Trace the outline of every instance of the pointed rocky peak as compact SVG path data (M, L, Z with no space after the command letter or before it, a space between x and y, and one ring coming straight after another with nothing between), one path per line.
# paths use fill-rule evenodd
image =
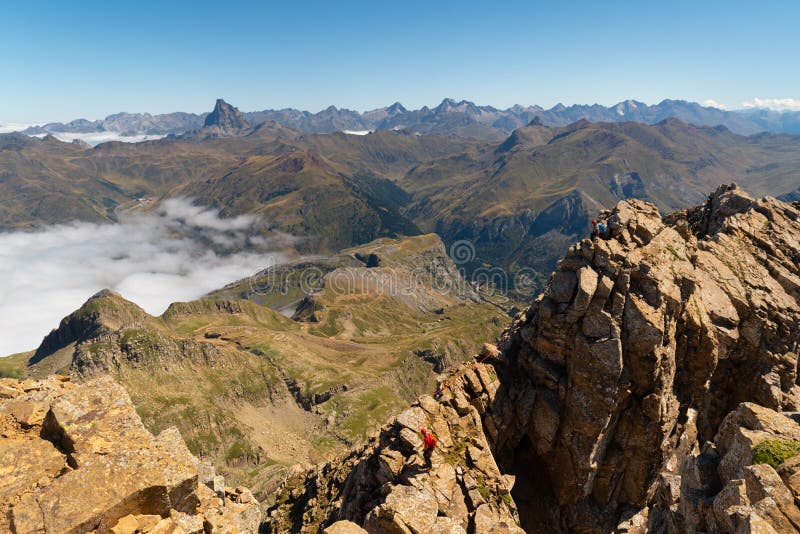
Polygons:
M800 387L796 384L797 344L800 340L800 303L797 295L800 272L796 244L800 231L800 213L792 206L770 198L755 200L734 185L722 186L709 196L707 204L662 218L653 204L637 200L620 201L612 212L600 212L607 226L601 235L574 245L552 275L542 297L518 321L501 344L508 366L497 370L501 383L527 383L517 391L509 390L509 399L531 398L532 404L519 408L520 420L500 413L486 428L505 428L527 418L512 440L504 429L492 450L516 451L523 438L549 475L559 512L568 532L590 530L597 524L606 525L597 531L645 532L617 528L621 510L633 506L661 522L685 525L682 531L698 531L702 507L726 510L726 500L738 486L749 495L762 495L765 480L750 475L764 475L765 466L753 466L755 446L778 435L796 441L800 427L779 412L796 412L800 406ZM724 513L702 525L710 531L729 531ZM787 494L779 477L773 474L768 484ZM800 470L799 464L786 465L786 481ZM515 483L524 486L526 473L519 469ZM620 486L608 482L610 473L627 483ZM739 430L740 422L760 433ZM763 504L753 498L753 510Z
M458 104L454 99L450 98L444 98L440 104L433 109L434 113L438 113L450 111L458 105Z
M387 112L390 116L402 113L406 113L407 109L399 102L396 102L387 108Z
M214 109L206 118L203 127L218 127L224 131L232 131L246 129L250 127L250 125L242 113L235 107L229 104L222 99L217 99Z
M80 139L75 138L72 142L72 144L82 148L89 149L93 147L88 143Z
M537 115L528 123L528 126L545 126L541 119L541 117Z

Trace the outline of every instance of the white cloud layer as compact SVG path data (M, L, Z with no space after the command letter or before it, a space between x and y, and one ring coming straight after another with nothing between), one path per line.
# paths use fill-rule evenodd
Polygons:
M716 108L721 110L725 110L726 106L712 99L707 99L702 102L703 106Z
M270 264L285 261L285 256L277 251L288 247L292 240L286 236L266 237L256 234L257 219L251 216L221 219L215 211L197 207L183 198L165 201L157 213L130 215L118 224L75 223L52 226L40 230L0 233L0 356L35 349L47 333L58 325L61 319L82 305L92 295L103 288L111 288L152 314L161 314L171 302L191 300L231 282L250 275ZM254 252L234 252L226 254L226 250L240 250L244 247Z
M66 132L53 132L49 134L60 140L66 142L71 142L78 139L92 146L111 141L117 141L131 143L135 143L150 140L161 139L166 135L150 135L140 134L132 136L124 136L116 132L106 131L101 132L82 133ZM44 137L48 134L37 134L33 137Z
M742 102L742 107L745 109L770 109L780 111L800 111L800 99L790 98L755 98L749 101Z
M50 134L62 141L67 142L71 142L76 139L83 141L92 146L111 141L118 141L131 143L135 143L150 140L160 139L167 136L163 135L153 135L139 134L131 136L124 136L117 132L107 131L100 132L81 133L67 132L51 132ZM40 126L42 123L0 123L0 134L16 132L21 132L31 127ZM41 138L49 134L36 134L31 136Z

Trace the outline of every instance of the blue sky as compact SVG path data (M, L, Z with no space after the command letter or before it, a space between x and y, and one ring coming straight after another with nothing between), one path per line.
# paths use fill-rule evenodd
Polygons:
M752 99L800 98L800 72L798 68L800 1L654 2L647 1L471 2L292 1L287 3L125 0L36 2L13 0L0 6L0 123L101 117L119 111L207 111L220 96L244 110L291 107L317 111L331 104L364 111L399 101L408 107L434 106L445 96L504 107L514 104L599 103L608 105L631 97L651 104L666 98L719 102L733 109Z

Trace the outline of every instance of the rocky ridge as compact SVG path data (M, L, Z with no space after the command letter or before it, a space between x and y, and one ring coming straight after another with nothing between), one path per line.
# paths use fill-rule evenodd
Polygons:
M197 460L188 450L176 428L172 427L154 436L145 429L124 389L107 376L76 385L66 376L53 375L42 381L0 379L0 451L4 459L14 459L0 467L0 531L20 533L60 533L111 532L115 534L152 533L257 532L262 514L258 503L246 487L228 488L210 465Z
M481 414L494 402L499 383L493 369L486 365L475 365L468 368L451 387L437 400L430 396L421 396L416 404L397 416L363 447L336 461L319 466L307 473L299 474L285 484L265 524L267 532L338 532L346 527L360 533L360 524L369 532L456 534L469 532L520 533L516 508L510 495L514 479L503 475L495 462L481 422ZM432 455L430 470L425 467L420 428L430 429L439 439L439 445Z
M564 125L582 119L613 122L635 121L653 124L672 117L694 124L712 126L723 125L735 132L746 135L764 131L791 133L797 134L800 130L799 112L762 109L727 111L691 102L676 100L665 100L652 106L629 99L608 107L599 105L557 105L549 109L536 105L517 105L504 109L446 98L436 106L408 110L399 101L389 106L363 112L331 106L316 113L295 109L269 109L242 113L253 126L271 120L304 132L327 133L344 130L388 130L402 128L421 133L465 134L483 138L493 138L536 120L549 125ZM178 134L199 128L208 114L176 113L156 115L145 113L118 113L96 121L79 119L66 123L52 123L27 128L23 133L31 136L57 132L120 132L126 135L147 134Z
M517 522L529 532L798 532L800 461L800 427L794 419L800 399L796 368L800 338L800 209L771 198L755 200L736 186L721 186L700 206L662 218L654 205L636 200L621 201L610 216L608 234L597 240L585 239L571 248L530 310L521 314L500 341L501 352L491 367L473 366L459 373L438 401L427 396L385 428L365 448L287 481L282 498L266 519L273 533L290 529L313 532L346 520L371 532L424 532L442 528L449 532L496 532L517 530ZM419 470L418 430L427 424L442 436L441 458L429 473ZM481 475L483 503L471 500L469 480Z
M599 525L607 531L628 511L646 508L669 481L680 483L682 466L709 444L718 442L723 420L743 402L752 402L776 412L797 410L800 390L797 385L797 351L800 322L799 213L794 207L769 198L755 200L735 186L722 186L700 207L675 213L662 220L654 206L640 201L621 201L610 220L607 239L585 240L571 248L551 278L543 295L507 335L502 346L509 362L500 372L511 398L527 394L534 402L517 404L511 414L495 412L486 420L487 428L512 429L496 433L495 450L500 458L514 457L515 451L525 440L550 476L553 500L559 505L561 526L570 530Z

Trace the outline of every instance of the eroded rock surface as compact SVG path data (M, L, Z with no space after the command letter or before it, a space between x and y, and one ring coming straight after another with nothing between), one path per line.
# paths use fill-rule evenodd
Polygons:
M510 494L511 481L500 472L482 428L481 415L493 401L499 384L493 369L486 365L476 365L466 369L438 401L427 395L383 428L366 446L336 460L287 481L276 506L272 508L266 522L267 532L339 532L339 528L362 529L369 533L457 534L471 532L520 533L516 508ZM420 431L424 427L438 437L439 444L432 455L430 470L426 468Z
M168 428L155 437L145 429L124 389L108 377L88 381L80 385L73 384L68 377L52 376L43 381L0 379L0 457L4 458L0 470L0 531L20 533L149 532L257 532L261 517L259 505L247 488L227 488L209 465L199 461L189 452L176 428Z
M800 394L797 382L798 341L800 337L800 210L771 198L755 200L735 186L723 186L710 196L706 205L661 218L653 205L635 200L620 202L610 219L608 235L594 241L587 239L572 247L553 275L544 294L510 330L501 344L507 364L497 368L503 385L499 400L529 399L493 410L486 418L486 428L495 428L492 444L500 463L510 466L513 458L533 447L535 460L547 470L553 498L559 509L557 526L566 531L600 532L613 530L621 519L636 514L665 492L679 498L684 464L717 439L725 418L743 402L751 402L776 412L797 410ZM748 447L739 448L733 460L723 460L716 470L724 480L739 480L741 473L727 464L748 465L751 461ZM678 505L671 517L677 521L682 508ZM655 522L667 523L663 513Z
M381 431L366 447L289 481L267 520L271 532L315 532L343 519L370 532L514 532L520 522L527 532L786 532L799 531L800 459L790 458L776 466L753 464L753 448L763 442L781 442L800 447L800 427L791 416L800 409L797 363L800 340L800 208L769 198L755 200L735 186L722 186L701 206L662 218L653 204L636 200L621 201L610 215L607 235L575 244L552 275L542 296L505 332L490 366L473 366L452 380L441 399L426 398ZM442 438L431 472L421 469L419 427L426 425Z

